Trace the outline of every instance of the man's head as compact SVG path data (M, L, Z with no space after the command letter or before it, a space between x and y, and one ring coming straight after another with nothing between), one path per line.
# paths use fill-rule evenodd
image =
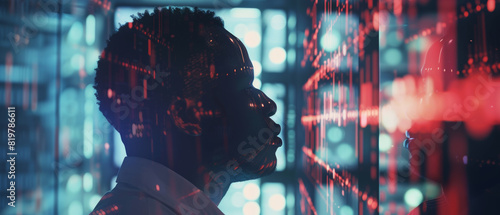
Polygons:
M146 12L120 28L109 40L107 46L101 55L96 71L95 88L101 111L108 120L120 133L129 156L139 156L157 161L180 171L187 168L196 168L196 171L231 169L241 174L233 175L233 181L254 178L272 172L275 168L276 162L275 151L281 144L281 139L276 137L281 128L269 118L276 112L276 104L262 92L252 86L253 78L253 67L245 47L237 38L224 29L222 21L211 12L185 8L158 8L151 14Z

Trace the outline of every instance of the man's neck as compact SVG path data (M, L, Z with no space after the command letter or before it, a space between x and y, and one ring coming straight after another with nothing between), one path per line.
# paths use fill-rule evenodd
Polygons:
M196 173L190 172L189 173L184 170L175 171L180 175L190 182L199 189L213 201L217 205L219 204L224 196L227 192L229 188L232 181L228 174L223 171L215 171L207 169L201 168Z

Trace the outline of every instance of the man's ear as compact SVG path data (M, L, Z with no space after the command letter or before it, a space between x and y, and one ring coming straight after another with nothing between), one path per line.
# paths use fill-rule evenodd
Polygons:
M199 115L196 112L196 107L195 102L189 99L185 99L178 97L173 99L171 103L169 108L169 112L176 126L184 132L190 135L197 136L201 135L202 131L200 123L201 120Z

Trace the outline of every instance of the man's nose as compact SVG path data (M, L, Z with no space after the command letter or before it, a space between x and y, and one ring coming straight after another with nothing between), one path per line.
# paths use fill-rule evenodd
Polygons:
M266 95L266 94L259 90L259 98L260 96L262 110L265 115L269 116L269 117L274 115L275 114L277 110L277 106L275 102Z

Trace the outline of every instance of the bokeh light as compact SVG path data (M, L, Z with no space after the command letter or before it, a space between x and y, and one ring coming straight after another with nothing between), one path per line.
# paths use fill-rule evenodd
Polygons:
M286 202L285 197L281 194L275 194L271 196L269 200L269 204L270 208L274 210L279 211L283 210L285 208Z
M411 207L417 207L423 200L423 196L422 192L418 189L414 188L411 188L407 190L404 195L404 200L407 205Z
M284 62L286 58L286 52L283 48L279 47L274 47L276 48L272 48L269 52L269 58L272 63L276 64L280 64Z
M244 44L251 48L257 47L261 42L261 37L259 33L255 31L249 31L245 34L244 39Z
M247 202L243 207L243 214L246 215L259 215L260 213L260 205L255 202Z
M246 199L251 200L255 200L259 198L260 194L260 188L257 184L253 183L247 183L243 189L243 194Z

